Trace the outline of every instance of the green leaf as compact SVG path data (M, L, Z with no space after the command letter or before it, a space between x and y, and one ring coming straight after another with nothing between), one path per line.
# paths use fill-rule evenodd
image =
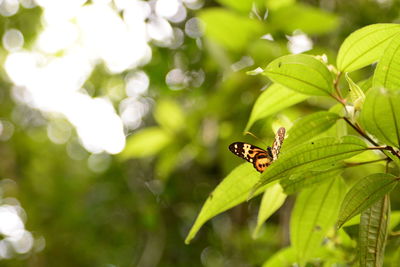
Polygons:
M362 89L355 83L353 81L349 76L347 72L345 75L345 77L349 85L349 93L352 104L353 103L355 111L360 111L365 100L365 95Z
M364 141L357 137L353 136L343 136L340 140L330 137L323 138L300 145L294 149L286 152L285 150L282 151L280 156L261 176L260 180L253 189L254 191L268 183L279 179L286 178L294 174L314 170L323 170L327 170L329 165L334 165L339 161L353 156L365 151L367 147Z
M291 238L291 242L296 251L298 261L302 267L307 260L311 259L316 251L320 246L328 230L334 226L334 222L337 217L339 209L339 205L345 192L345 185L340 177L336 177L327 182L302 191L299 195L294 206L290 222Z
M400 34L396 34L391 40L380 59L378 64L375 70L373 78L373 87L378 88L382 87L388 90L400 90L400 72L399 74L400 66Z
M295 251L293 247L287 247L282 249L276 253L265 262L262 266L263 267L276 267L291 266L296 262L296 258Z
M369 208L362 213L361 216L359 232L359 241L360 263L360 267L369 266L379 267L383 265L384 254L386 239L387 241L390 212L390 199L388 195L385 195L384 197L376 202Z
M296 55L288 55L278 58L273 61L265 68L264 73L267 76L273 81L300 93L311 95L330 95L333 90L333 76L325 65L320 61L312 56L303 54L298 54Z
M174 132L179 131L183 127L185 120L183 112L180 106L175 102L171 100L165 99L157 101L157 105L154 111L154 117L158 124L167 130Z
M363 211L369 207L374 203L380 199L386 194L390 192L398 183L399 178L396 177L390 174L380 173L376 173L359 180L348 192L345 197L341 206L338 223L338 227L342 226L344 222L348 221L349 219Z
M361 122L367 131L376 137L379 141L391 146L400 147L400 91L388 91L382 88L381 89L373 88L367 94L361 115Z
M329 32L333 30L337 27L339 22L338 17L334 14L322 11L321 9L298 3L288 5L281 8L272 12L269 18L270 23L278 27L288 34L292 34L296 30L300 30L305 33L310 34L321 34Z
M171 136L164 130L158 127L149 127L138 131L129 137L125 149L120 153L121 158L125 159L130 158L138 158L152 156L156 154L168 144L172 141Z
M265 118L279 111L303 101L310 97L307 95L301 94L285 87L279 84L273 84L265 90L258 98L253 107L249 120L245 129L247 132L251 127L257 120Z
M342 173L345 166L344 164L339 164L333 168L325 171L310 171L296 175L293 175L288 178L285 178L279 181L284 190L284 193L289 194L293 194L298 192L304 189L324 182L328 179L335 177Z
M372 87L373 76L371 76L368 78L358 82L357 84L363 91L365 93L371 89Z
M210 195L204 204L195 222L186 238L185 243L188 244L194 237L204 223L218 214L245 201L251 189L258 180L259 178L259 173L255 171L252 165L247 163L244 163L233 170L214 190ZM262 193L265 189L265 187L257 191L255 195Z
M277 210L282 206L286 198L286 194L283 193L283 190L279 182L268 187L267 188L264 192L259 211L257 220L257 224L253 234L254 239L257 236L260 229L264 222Z
M360 222L360 214L356 215L347 221L341 226L343 227L347 227L355 225L358 225ZM340 230L344 229L342 228L340 229L338 230Z
M350 72L361 68L373 63L379 59L383 53L385 48L395 35L400 32L400 24L374 24L362 28L354 32L348 36L340 47L337 58L337 66L339 71L344 72Z
M257 38L261 37L263 33L268 31L266 27L262 22L243 16L222 8L210 8L202 10L198 13L201 20L205 25L205 36L210 39L219 44L230 51L239 52L243 50L247 47L248 43Z
M319 111L321 112L316 112L297 120L288 132L288 136L285 141L285 148L287 149L288 147L292 148L316 137L331 128L336 122L340 117L338 114L326 111Z

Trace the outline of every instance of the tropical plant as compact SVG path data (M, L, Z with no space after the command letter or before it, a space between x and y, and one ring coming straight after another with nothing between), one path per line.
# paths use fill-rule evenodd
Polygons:
M263 223L281 206L288 195L297 194L290 220L290 246L278 252L266 262L263 266L284 266L297 263L303 266L307 263L347 263L355 260L356 251L344 253L351 239L346 227L358 224L357 253L360 266L382 266L388 236L398 222L398 212L391 217L390 194L399 182L400 154L400 24L375 24L361 28L347 37L339 49L335 65L327 63L326 57L301 54L282 56L274 60L261 70L253 71L248 74L263 73L273 82L259 97L254 105L245 131L249 130L257 121L266 121L273 113L311 98L315 101L329 101L326 110L313 112L297 120L291 125L284 125L289 129L279 158L260 175L246 162L232 170L208 197L186 239L186 243L190 242L203 224L216 215L258 195L263 194L255 230L255 236ZM350 73L378 62L373 74L357 83L350 78Z

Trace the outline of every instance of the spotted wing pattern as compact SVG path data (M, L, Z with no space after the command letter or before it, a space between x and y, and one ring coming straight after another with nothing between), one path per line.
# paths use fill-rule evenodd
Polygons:
M271 149L273 160L274 161L277 159L280 152L280 149L283 143L284 137L285 137L285 133L286 131L284 127L280 127L277 132L275 138L275 139L273 143L272 149Z
M281 126L278 130L276 134L275 139L273 143L273 148L269 147L265 150L250 144L241 142L237 142L233 143L229 146L229 150L236 155L244 159L253 164L254 168L261 173L265 171L265 169L275 161L278 157L285 135L285 128Z
M272 159L271 148L267 147L269 148L266 150L260 148L252 145L250 144L239 142L235 142L230 145L229 148L231 152L253 164L254 168L258 171L262 173L272 162Z

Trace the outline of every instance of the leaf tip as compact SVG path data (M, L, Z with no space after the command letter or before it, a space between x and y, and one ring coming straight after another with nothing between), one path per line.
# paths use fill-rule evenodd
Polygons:
M257 225L252 234L252 239L254 239L254 240L258 238L260 229L260 225Z

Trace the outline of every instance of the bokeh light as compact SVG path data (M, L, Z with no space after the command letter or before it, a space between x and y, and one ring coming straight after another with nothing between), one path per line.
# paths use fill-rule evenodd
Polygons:
M8 29L3 36L2 40L3 46L6 50L11 51L9 52L20 50L22 47L24 43L24 39L22 34L19 30L15 29Z
M42 111L47 119L51 120L51 113L62 115L74 126L82 144L89 152L96 153L106 152L112 154L119 153L125 146L124 128L131 129L139 128L142 118L149 110L147 102L139 99L141 95L145 95L150 83L147 74L136 69L148 63L153 56L149 43L151 41L160 46L177 48L183 44L184 38L183 31L178 28L173 28L168 20L179 23L187 17L186 9L182 2L177 0L161 0L151 3L144 1L93 1L89 4L86 0L60 1L39 0L35 2L43 9L42 22L43 28L31 49L22 50L24 38L19 29L9 29L3 36L3 45L10 52L6 58L4 65L9 78L15 85L11 93L16 102ZM131 70L126 77L126 100L122 100L119 108L120 116L113 107L111 100L106 97L93 97L86 93L84 85L96 67L103 63L110 75L117 74ZM61 126L50 122L47 130L49 138L55 143L66 143L71 136L71 130L65 123ZM8 16L17 12L18 2L7 0L1 4L1 11ZM34 3L30 1L24 1L24 6L33 7Z
M291 53L296 54L302 53L311 50L313 47L313 42L310 37L309 37L305 34L299 31L296 31L293 36L286 36L289 42L288 43L288 48Z
M12 191L16 189L16 183L10 179L1 179L0 184L0 234L2 237L0 240L0 259L9 259L13 257L17 254L25 254L31 251L34 247L35 240L32 234L25 229L25 225L26 215L24 210L20 205L19 201L15 198L9 197L6 198L2 195L10 193L7 191Z
M2 0L0 3L0 15L7 17L15 15L18 12L19 8L19 1L17 0Z

